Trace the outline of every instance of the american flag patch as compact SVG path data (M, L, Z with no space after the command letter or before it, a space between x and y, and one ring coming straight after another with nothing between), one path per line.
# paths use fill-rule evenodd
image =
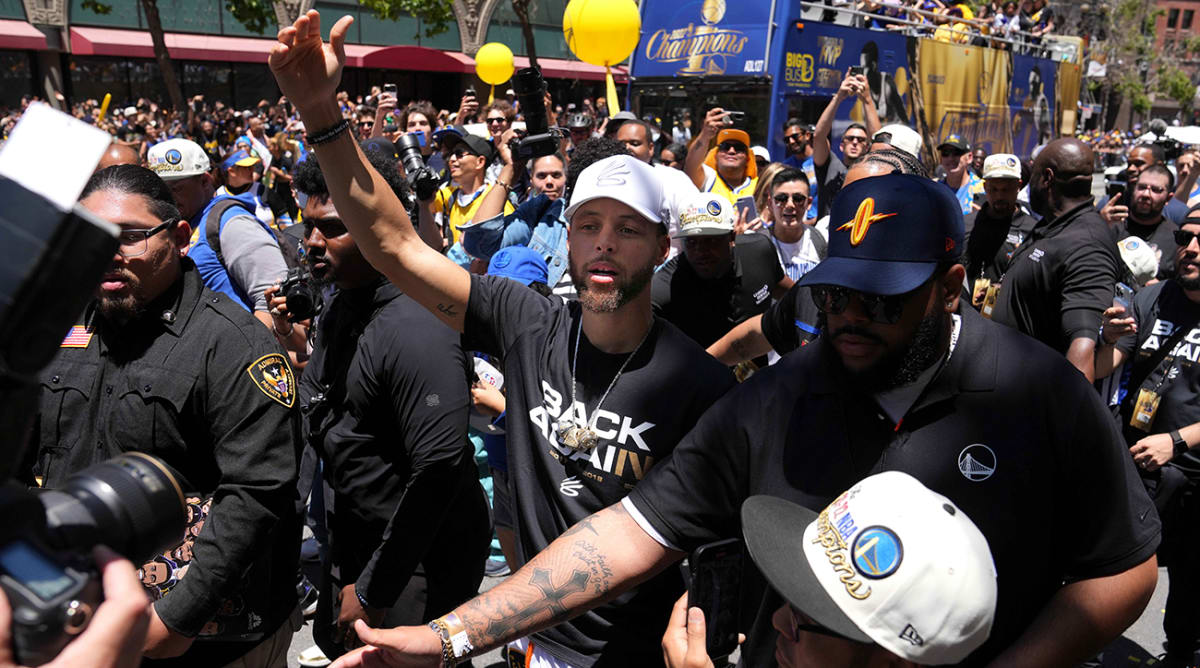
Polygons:
M91 330L84 326L78 325L72 327L67 335L62 342L60 347L67 348L87 348L90 343L93 334Z

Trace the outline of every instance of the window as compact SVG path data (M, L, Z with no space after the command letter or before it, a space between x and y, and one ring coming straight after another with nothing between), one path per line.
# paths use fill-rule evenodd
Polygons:
M1181 26L1180 26L1182 30L1190 30L1193 22L1194 10L1188 9L1183 11L1182 22Z
M1180 12L1179 8L1171 8L1169 11L1167 21L1167 29L1173 29L1177 27Z

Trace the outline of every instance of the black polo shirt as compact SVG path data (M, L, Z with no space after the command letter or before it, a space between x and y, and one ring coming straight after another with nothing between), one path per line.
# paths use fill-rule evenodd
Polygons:
M1177 247L1174 238L1174 231L1180 227L1165 218L1160 218L1158 223L1151 225L1143 225L1128 218L1117 225L1113 226L1114 238L1118 241L1133 236L1142 239L1154 250L1158 260L1158 270L1155 276L1159 281L1174 277L1176 273L1175 258Z
M809 343L819 335L821 327L820 314L812 298L810 287L797 284L793 285L783 297L771 305L762 315L760 326L762 333L777 354L783 355Z
M964 217L966 256L964 260L969 287L977 279L981 278L998 283L1008 269L1015 251L1031 233L1038 221L1019 208L1009 217L994 216L989 203L985 203L981 209Z
M698 276L683 252L671 259L655 274L652 285L652 298L655 311L704 347L711 345L736 325L750 317L762 313L770 304L771 292L785 277L770 240L765 235L749 234L736 237L733 252L733 269L720 278L707 280Z
M1072 340L1079 338L1096 339L1104 310L1112 304L1115 283L1124 272L1119 270L1122 265L1111 231L1091 203L1082 204L1054 219L1043 219L1015 252L1003 280L992 319L1029 335L1065 354Z
M888 469L907 472L966 512L987 538L998 574L998 606L990 639L963 664L982 665L1016 640L1065 582L1118 574L1152 557L1159 543L1160 523L1113 420L1095 390L1060 355L963 307L961 333L952 356L897 425L884 417L873 396L857 388L823 337L759 372L714 404L666 460L629 494L629 501L665 540L683 551L723 538L741 536L739 509L748 496L767 493L818 511L862 478ZM743 586L743 600L762 601L742 651L743 666L774 666L775 633L769 618L782 601L774 593L763 593L761 577L754 573Z

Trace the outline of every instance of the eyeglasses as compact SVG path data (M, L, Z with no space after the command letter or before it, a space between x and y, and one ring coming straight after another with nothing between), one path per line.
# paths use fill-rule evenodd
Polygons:
M807 195L800 193L781 193L773 196L775 203L782 206L786 204L790 198L792 202L798 206L805 204L809 198Z
M828 315L840 315L845 311L852 296L856 296L871 321L882 324L894 324L900 320L905 304L923 285L910 292L898 295L879 295L864 293L840 286L818 285L811 288L813 302L819 311Z
M487 124L502 124L508 121L505 117L495 117L486 119Z
M784 140L788 143L793 143L791 142L799 141L803 134L798 132L788 135L784 135Z
M1179 247L1184 248L1189 247L1193 240L1200 236L1199 233L1182 230L1175 230L1173 233L1175 242ZM1186 223L1200 222L1200 221L1188 219L1190 220L1185 220Z
M118 234L119 247L118 251L125 259L141 256L148 250L148 239L162 231L168 229L179 221L175 219L170 219L149 230L124 230Z
M358 124L359 127L373 127L374 123L374 121L360 121Z
M1152 186L1147 184L1137 183L1134 188L1134 192L1139 192L1148 191L1154 194L1159 195L1163 194L1167 192L1167 188L1162 186Z
M842 141L844 143L854 143L867 144L870 140L865 136L843 136Z
M732 151L737 152L745 152L747 149L746 145L740 142L732 141L726 141L718 145L718 152L725 152Z

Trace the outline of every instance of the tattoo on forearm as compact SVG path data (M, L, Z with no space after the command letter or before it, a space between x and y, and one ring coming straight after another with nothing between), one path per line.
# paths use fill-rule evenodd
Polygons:
M578 612L604 599L613 589L615 575L604 549L587 539L601 535L593 516L576 523L507 582L465 604L459 611L459 616L467 630L471 643L478 648L490 647L570 619ZM618 504L604 512L623 515L628 513Z
M445 315L449 317L457 317L458 313L455 309L455 304L449 304L439 303L436 307L438 311Z

